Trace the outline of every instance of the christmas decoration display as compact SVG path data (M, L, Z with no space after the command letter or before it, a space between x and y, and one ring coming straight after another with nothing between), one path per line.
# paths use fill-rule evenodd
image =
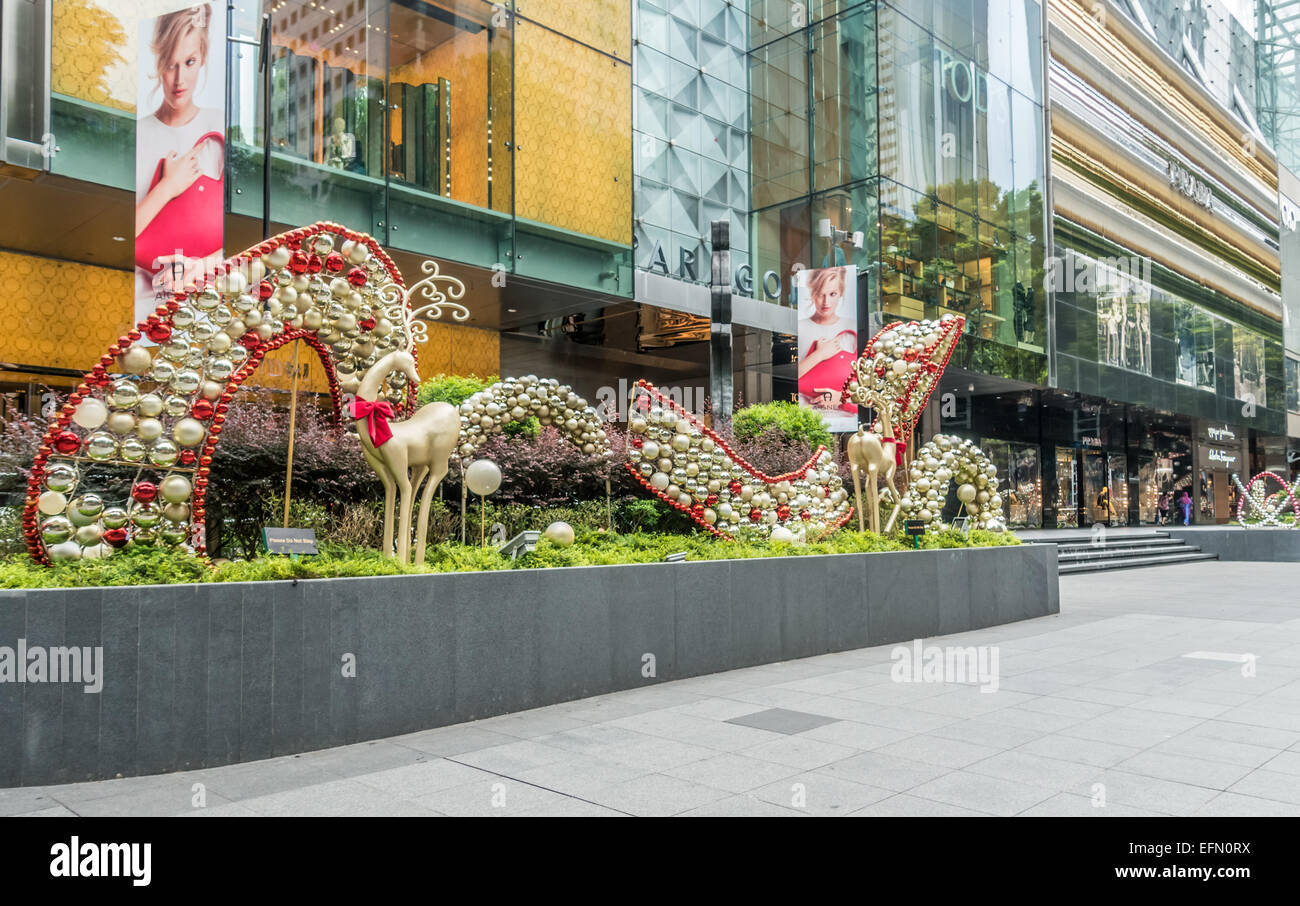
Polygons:
M945 314L941 319L890 323L870 340L861 356L854 362L851 376L842 394L844 400L852 400L861 406L877 408L877 417L870 429L873 433L881 430L880 410L886 406L899 454L906 449L917 423L952 355L965 323L964 316Z
M927 524L927 531L937 531L945 528L941 515L949 487L956 482L958 502L975 522L974 527L997 532L1006 530L1002 515L1002 499L997 490L999 482L995 467L980 449L969 440L947 435L936 435L919 450L910 466L908 486L898 507L905 519L919 520Z
M462 460L469 459L488 437L500 432L506 424L525 420L535 416L543 426L552 425L586 454L595 455L609 453L608 439L598 412L569 387L549 378L543 380L533 374L517 378L508 378L470 396L460 407L461 427L457 451Z
M407 563L410 554L412 513L417 493L421 499L416 526L414 564L425 562L431 495L446 475L452 459L466 463L488 437L500 432L506 424L536 416L543 425L554 425L566 438L590 455L609 453L608 437L594 408L569 388L553 379L540 379L533 375L506 379L474 394L458 408L443 402L431 402L405 421L389 422L394 413L388 403L380 399L382 382L391 381L394 374L405 375L415 382L413 356L400 350L375 363L360 381L352 411L365 456L385 488L385 511L382 554L396 557ZM494 492L502 481L501 471L491 460L477 460L465 466L467 488L482 497ZM415 326L408 334L417 342L421 331ZM415 309L409 317L416 318L423 309Z
M1238 490L1237 521L1244 528L1261 527L1300 527L1300 478L1292 486L1271 470L1255 474L1244 488L1238 475L1233 473L1232 479ZM1289 526L1281 518L1288 501L1294 517ZM1269 493L1268 486L1269 480L1280 486L1280 490Z
M24 536L32 557L41 563L104 556L129 545L190 546L203 553L205 500L214 451L235 393L271 351L300 339L319 355L327 378L337 421L341 416L341 392L360 388L359 376L393 351L412 349L418 326L398 269L372 238L333 223L320 223L275 236L225 261L193 289L175 294L108 349L52 420L31 470L23 516ZM399 368L375 381L373 402L411 411L413 369ZM449 305L459 321L468 317L468 311L433 292L420 315L437 317ZM109 500L105 489L113 472L131 476L131 489L125 500ZM434 268L426 286L444 279Z
M866 513L872 531L880 531L880 501L877 480L884 479L884 488L894 505L884 531L893 531L901 498L895 482L896 469L904 464L904 455L917 421L946 367L966 322L962 316L945 315L942 319L891 323L878 332L855 363L841 398L875 410L876 416L870 428L861 427L848 439L846 451L852 470L860 530L865 530L861 483L865 474L867 502Z
M670 398L642 379L637 383L629 423L628 470L645 489L714 534L732 541L738 535L801 541L812 540L845 524L853 511L831 455L820 445L803 467L782 475L766 475L737 455L724 440Z

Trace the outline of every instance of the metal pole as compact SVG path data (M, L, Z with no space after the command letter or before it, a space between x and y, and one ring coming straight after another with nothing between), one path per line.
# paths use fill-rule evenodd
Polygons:
M262 229L264 239L269 238L271 233L271 201L272 97L271 34L271 13L263 14L262 31L262 48L260 61L263 77L264 110L263 115L264 143L263 188L263 206Z
M296 411L298 402L299 366L299 343L295 342L294 347L289 434L288 455L286 470L283 523L285 528L289 527L290 504L296 422Z
M730 246L728 220L714 220L711 225L712 242L711 275L710 395L713 417L728 419L732 416L734 405Z

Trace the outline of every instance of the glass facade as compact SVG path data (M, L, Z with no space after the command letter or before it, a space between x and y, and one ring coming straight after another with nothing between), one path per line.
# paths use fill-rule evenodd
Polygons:
M710 223L721 218L729 220L733 270L748 264L748 213L750 206L748 73L745 56L748 36L744 7L720 0L637 0L635 8L636 41L634 138L635 202L634 252L638 267L692 282L709 282Z
M858 266L860 316L909 319L958 313L967 317L967 335L956 359L973 370L1031 382L1046 381L1045 174L1041 6L1034 0L950 0L946 2L813 3L807 19L786 16L788 4L751 4L751 102L753 113L753 253L756 297L790 305L794 271L844 263ZM832 241L845 233L857 240Z
M632 55L629 0L536 0L524 11L478 0L350 0L331 4L292 0L270 0L231 8L231 34L256 43L262 13L272 15L270 115L271 219L276 227L328 219L367 231L392 248L624 297L632 295ZM55 2L53 126L61 147L53 172L123 188L133 188L136 23L140 5L130 0L94 0L85 4ZM229 100L229 212L260 221L266 146L265 104L258 47L232 43Z

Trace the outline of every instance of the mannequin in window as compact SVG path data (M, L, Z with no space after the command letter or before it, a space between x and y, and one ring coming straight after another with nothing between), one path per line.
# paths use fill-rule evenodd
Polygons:
M1033 321L1034 307L1034 289L1025 287L1022 282L1016 281L1013 288L1014 330L1018 342L1033 342L1035 334Z
M334 119L331 134L327 137L326 146L326 162L331 167L344 170L356 158L356 140L353 134L346 132L346 122L342 117Z

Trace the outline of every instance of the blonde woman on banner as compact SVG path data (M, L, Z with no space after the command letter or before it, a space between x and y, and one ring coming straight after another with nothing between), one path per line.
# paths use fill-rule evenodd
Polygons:
M153 312L160 297L201 277L205 269L221 260L224 205L224 100L224 31L212 29L212 7L203 3L141 22L141 46L149 51L141 54L138 100L136 194L136 321Z
M801 402L821 412L832 431L851 431L857 429L857 407L852 402L841 404L841 393L851 373L852 364L857 354L856 267L841 266L811 270L802 270L796 275L799 303L798 340L798 389Z

